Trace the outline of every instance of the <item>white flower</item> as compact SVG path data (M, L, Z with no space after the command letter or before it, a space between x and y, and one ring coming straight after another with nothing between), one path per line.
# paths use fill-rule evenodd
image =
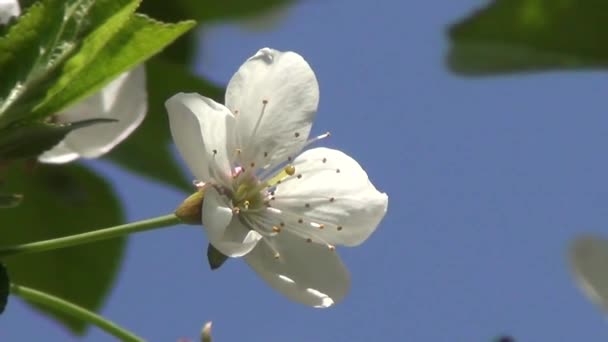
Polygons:
M99 118L115 119L115 122L101 123L71 131L66 136L61 142L38 157L39 161L45 163L66 163L81 157L86 158L96 158L108 152L125 139L139 126L145 117L147 110L147 100L146 81L144 65L142 64L130 71L123 73L113 80L98 92L79 102L65 110L52 116L55 122L66 123Z
M177 94L166 102L173 138L182 157L205 189L202 213L202 221L211 244L223 253L232 257L243 256L249 265L274 288L293 300L315 307L327 307L341 300L349 289L349 275L335 251L335 245L355 246L363 242L374 231L386 212L388 201L387 195L377 191L357 162L340 151L326 148L310 149L295 157L305 146L328 135L307 139L318 106L319 92L316 77L307 62L298 54L264 48L243 64L228 84L225 106L197 94Z
M140 65L131 71L123 73L113 80L98 92L53 116L53 122L66 123L101 118L118 120L116 122L96 124L88 127L77 129L67 134L61 142L38 157L39 161L45 163L67 163L80 157L89 158L95 158L105 154L131 134L142 123L147 111L147 101L146 82L144 66ZM0 24L6 24L11 17L16 17L20 15L20 8L18 0L0 0Z

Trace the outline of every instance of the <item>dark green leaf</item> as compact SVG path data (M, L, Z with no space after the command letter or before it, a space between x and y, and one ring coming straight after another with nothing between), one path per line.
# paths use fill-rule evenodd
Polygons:
M452 42L448 58L449 67L455 72L466 75L479 75L511 72L571 69L608 68L608 45L606 41L608 33L608 1L601 0L495 0L490 5L451 27L449 33Z
M149 101L149 111L141 126L126 140L118 146L109 154L109 158L116 163L132 171L144 176L178 188L187 192L191 192L195 190L190 180L187 179L172 154L170 148L172 143L167 114L163 103L169 98L179 92L195 92L218 100L223 96L224 90L200 78L193 76L185 67L171 64L155 59L146 65L148 82Z
M113 36L102 48L96 50L94 56L84 52L85 56L82 56L86 63L80 60L81 53L76 54L66 65L66 69L73 64L77 71L63 74L59 82L49 91L49 95L43 104L34 109L41 117L49 113L55 113L78 99L95 92L123 72L133 68L161 50L178 37L189 30L196 24L192 20L173 24L167 24L159 22L142 15L135 14L128 19L121 28L119 33Z
M10 284L10 282L7 270L5 266L1 263L0 264L0 314L2 314L5 310L8 300Z
M0 130L0 162L35 157L59 143L70 131L96 124L102 124L115 121L110 119L91 119L67 124L57 124L38 122L30 122Z
M62 167L41 165L31 172L25 172L16 167L11 168L4 176L8 190L17 190L24 193L26 200L15 209L3 211L0 217L0 245L5 246L54 238L85 232L122 223L122 215L121 208L110 186L94 173L81 166L71 164ZM19 255L7 258L3 261L11 271L11 280L18 284L38 289L60 297L94 311L99 309L111 289L121 262L125 245L125 238L119 238L42 253ZM83 334L86 327L83 322L45 308L33 306L70 328L74 333Z
M23 199L23 196L19 194L0 194L0 208L13 208L19 205Z
M207 256L209 265L212 270L215 270L222 266L224 263L228 258L229 257L225 255L215 248L212 244L208 244L207 252Z

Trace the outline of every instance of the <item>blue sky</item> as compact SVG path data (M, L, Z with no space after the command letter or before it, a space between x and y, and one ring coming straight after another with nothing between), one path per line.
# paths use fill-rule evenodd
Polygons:
M607 341L608 329L603 314L580 294L570 277L565 255L569 240L583 232L605 232L608 215L607 157L608 129L605 100L605 76L597 72L567 72L474 79L450 75L443 61L447 50L446 25L466 15L482 2L476 0L408 2L390 1L305 0L288 11L286 18L270 31L252 33L232 24L205 29L198 71L225 84L241 63L261 47L297 51L309 61L319 78L321 101L314 132L333 132L326 145L346 151L364 166L377 188L390 194L389 211L376 233L360 247L339 250L352 275L352 290L346 300L330 310L319 310L293 304L269 288L244 263L234 259L219 271L210 272L205 259L206 238L201 227L182 227L133 235L115 290L102 310L103 314L152 341L174 341L181 337L196 338L204 321L213 320L215 341L487 341L504 332L522 341ZM185 195L139 179L103 161L92 164L111 179L133 220L169 213ZM67 341L72 339L64 330L14 299L0 322L0 341ZM86 341L109 341L107 335L93 328Z

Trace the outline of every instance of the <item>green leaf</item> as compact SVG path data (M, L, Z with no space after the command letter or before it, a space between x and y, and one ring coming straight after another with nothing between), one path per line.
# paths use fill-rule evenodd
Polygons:
M606 39L608 32L608 2L601 0L495 0L490 5L451 27L449 31L451 46L448 58L448 63L452 71L465 75L477 75L529 71L602 68L608 68L608 45Z
M66 67L74 66L75 71L64 74L58 83L49 91L49 95L43 104L34 109L41 116L57 112L68 105L85 96L95 92L120 74L133 68L161 50L178 37L189 30L196 24L192 21L186 21L174 24L167 24L159 22L142 15L135 14L122 26L120 32L104 45L101 50L97 50L94 56L88 55L89 51L84 51L75 55L66 65Z
M127 139L113 150L108 156L112 161L129 170L149 178L188 192L195 190L190 180L188 180L171 152L172 141L167 114L165 110L164 103L167 99L179 92L196 92L208 97L218 100L223 97L224 90L200 78L193 76L185 67L164 62L157 58L146 64L148 84L149 111L141 126Z
M202 24L224 20L231 20L248 17L266 12L274 8L283 7L295 2L292 0L234 0L228 1L206 0L175 0L171 1L161 0L146 0L141 3L140 11L160 20L172 22L178 20L193 19ZM197 50L196 47L200 40L193 31L183 36L174 44L172 49L168 49L162 53L162 58L174 62L181 64L187 64L192 61Z
M88 26L87 24L88 31L86 36L81 39L80 46L77 52L66 61L61 70L61 74L54 81L50 89L46 92L43 104L38 104L35 109L39 114L42 110L42 116L55 113L62 109L57 106L50 111L44 112L45 106L49 107L48 102L53 100L54 97L73 87L74 81L82 77L83 71L95 60L97 56L113 37L121 34L120 31L125 24L134 13L141 0L96 0L87 18ZM74 98L72 102L93 93L95 89L89 89L85 90L79 89L80 93L78 97ZM63 103L63 107L67 106L68 103Z
M0 208L4 209L7 208L13 208L19 205L23 199L23 196L19 194L6 194L2 193L1 195L0 193Z
M122 223L123 217L120 206L110 186L97 175L81 166L71 164L64 167L41 165L31 172L24 172L16 167L10 168L5 176L9 190L18 190L25 194L25 201L15 209L3 211L0 217L0 245L4 246L37 241L81 233ZM11 271L11 279L16 283L44 291L94 311L100 308L112 287L121 262L125 245L125 238L115 239L41 253L20 255L7 258L3 261ZM67 326L74 333L83 334L86 327L84 323L73 318L33 305L36 309L52 317Z
M40 98L44 94L40 92L44 87L40 85L48 81L56 70L77 47L78 37L83 31L86 21L86 17L94 0L47 0L35 4L11 26L7 34L0 38L0 70L2 70L2 80L0 84L0 127L5 126L22 117L27 116L34 102L31 98Z
M5 310L8 300L10 284L8 273L5 266L1 263L0 264L0 314L2 314Z
M77 122L62 124L58 124L38 122L29 122L13 127L13 126L0 130L0 162L35 157L59 143L70 131L96 124L102 124L115 121L111 119L90 119Z

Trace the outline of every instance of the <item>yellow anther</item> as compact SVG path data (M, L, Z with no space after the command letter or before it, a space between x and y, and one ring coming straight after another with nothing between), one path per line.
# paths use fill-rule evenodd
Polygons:
M245 209L249 209L250 204L249 200L245 200L243 203L243 205Z
M277 233L281 232L281 228L277 226L273 226L272 229L273 232Z
M284 170L287 175L291 176L295 174L295 166L294 166L290 164L285 167Z

